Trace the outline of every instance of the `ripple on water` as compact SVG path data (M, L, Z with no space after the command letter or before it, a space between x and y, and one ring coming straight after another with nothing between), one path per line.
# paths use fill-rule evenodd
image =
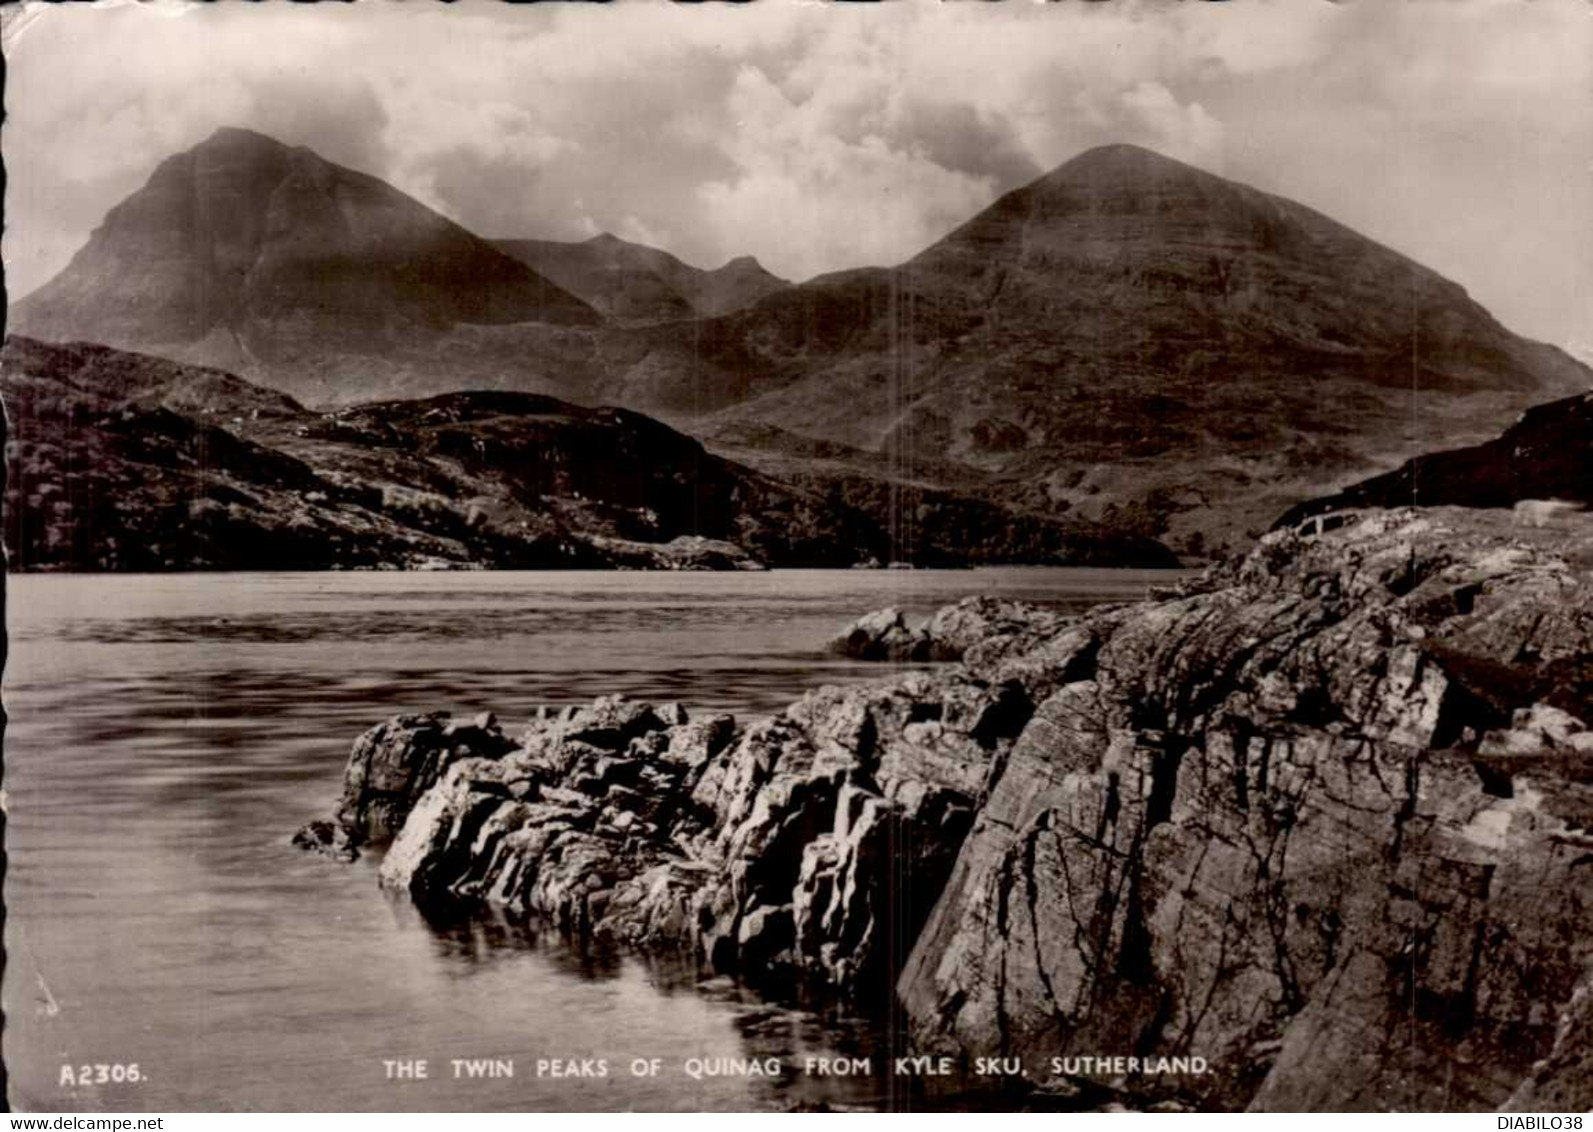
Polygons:
M861 611L893 603L919 614L978 589L1070 606L1138 596L1150 575L1090 570L881 574L802 572L706 578L671 575L194 575L175 577L22 577L11 579L12 652L5 682L8 813L7 1060L15 1103L33 1109L746 1109L800 1101L871 1107L914 1102L868 1079L630 1079L629 1058L861 1056L875 1051L878 1034L867 1021L792 998L770 1001L727 979L702 980L691 964L583 947L530 925L488 915L440 922L378 889L370 859L346 867L290 849L290 832L335 805L351 739L396 711L495 711L512 727L539 704L570 705L615 692L750 717L773 713L812 685L874 678L883 669L825 656L824 642ZM514 1057L513 1081L388 1083L380 1063L394 1057ZM148 1081L71 1094L55 1084L62 1060L138 1060ZM608 1057L612 1075L599 1082L535 1077L537 1058Z

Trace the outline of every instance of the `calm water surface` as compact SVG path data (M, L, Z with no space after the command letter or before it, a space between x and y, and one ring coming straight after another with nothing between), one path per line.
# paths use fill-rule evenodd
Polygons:
M12 1106L32 1110L383 1109L749 1109L816 1100L871 1106L908 1103L883 1080L826 1081L806 1076L689 1080L677 1068L685 1057L783 1058L870 1053L867 1021L769 1003L726 979L704 979L681 965L574 949L557 937L491 919L437 926L377 887L371 860L343 866L290 848L291 832L334 808L351 739L394 711L494 711L511 727L538 705L581 703L612 692L753 716L774 712L811 686L877 677L883 669L824 656L822 645L859 612L894 603L918 616L973 592L1073 607L1139 597L1168 576L1157 572L1005 569L938 572L291 574L10 578L8 600L11 653L5 677L7 828L5 1042ZM63 1065L138 1063L142 1082L64 1087ZM594 1080L535 1076L538 1058L606 1058L609 1076ZM513 1058L513 1079L454 1080L451 1058ZM398 1083L385 1079L384 1059L428 1058L430 1080ZM664 1057L660 1079L632 1078L631 1059Z

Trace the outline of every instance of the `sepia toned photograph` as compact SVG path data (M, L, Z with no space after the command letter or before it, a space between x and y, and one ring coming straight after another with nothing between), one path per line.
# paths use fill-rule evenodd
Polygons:
M1415 2L1016 0L219 3L25 3L0 9L5 71L4 601L4 1080L7 1111L31 1113L434 1112L1495 1112L1498 1128L1577 1130L1593 1101L1593 9L1585 0Z

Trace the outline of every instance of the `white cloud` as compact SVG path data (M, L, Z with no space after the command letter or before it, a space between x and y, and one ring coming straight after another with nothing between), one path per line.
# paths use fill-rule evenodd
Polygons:
M1130 120L1129 132L1146 135L1149 147L1181 159L1213 168L1221 164L1224 127L1197 102L1181 103L1159 82L1141 81L1120 97Z
M978 210L992 195L988 179L939 166L917 147L895 148L874 128L866 127L851 140L829 126L833 104L820 90L845 98L857 97L857 90L820 88L804 101L793 101L762 72L748 67L738 75L732 97L739 118L725 146L737 169L733 177L704 184L700 194L723 232L729 233L721 260L736 249L756 255L775 273L800 279L835 267L902 261L944 232L948 226Z
M651 235L688 260L708 264L751 251L788 276L903 259L1020 181L1098 143L1133 141L1299 198L1451 274L1514 327L1563 341L1587 326L1593 305L1593 256L1586 255L1593 199L1588 167L1593 118L1593 7L1579 0L1463 0L1444 4L1258 0L1228 4L984 4L905 0L867 6L780 0L725 7L630 0L611 5L369 3L348 5L150 3L41 7L8 45L8 268L14 292L34 286L60 267L111 205L137 187L159 160L225 124L251 125L379 174L484 233L576 238L592 230Z

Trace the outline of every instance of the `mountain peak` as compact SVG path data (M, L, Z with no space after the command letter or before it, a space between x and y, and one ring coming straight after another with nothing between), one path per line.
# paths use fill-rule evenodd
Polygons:
M236 126L222 126L213 131L208 137L168 159L163 168L197 161L206 165L252 171L248 175L256 177L272 177L271 170L283 167L291 160L308 158L311 163L331 165L307 147L290 145L276 138L252 129Z
M1176 168L1192 168L1185 163L1138 144L1118 142L1099 145L1080 152L1066 162L1063 167L1112 164L1119 165L1159 165Z
M206 356L214 341L238 342L252 358L296 364L331 349L382 350L397 337L434 334L457 324L600 321L590 307L431 209L377 178L330 162L304 147L291 147L258 131L224 126L197 145L160 163L143 187L114 207L65 270L15 308L15 327L51 341L86 337L109 345Z
M279 150L290 148L286 144L271 136L246 127L228 125L219 127L194 149L222 145L232 146L242 144L274 148Z
M1198 167L1141 146L1125 143L1114 143L1085 150L1043 176L1030 187L1039 188L1062 185L1081 186L1097 185L1115 191L1166 184L1209 185L1225 184L1224 179Z
M1085 150L1031 182L1012 191L911 261L920 269L947 268L953 275L984 274L996 257L1049 263L1126 256L1148 263L1174 254L1170 249L1186 244L1227 244L1217 232L1226 232L1238 243L1254 243L1259 228L1276 222L1275 202L1265 194L1138 145L1118 142ZM1048 270L1046 287L1061 284Z

